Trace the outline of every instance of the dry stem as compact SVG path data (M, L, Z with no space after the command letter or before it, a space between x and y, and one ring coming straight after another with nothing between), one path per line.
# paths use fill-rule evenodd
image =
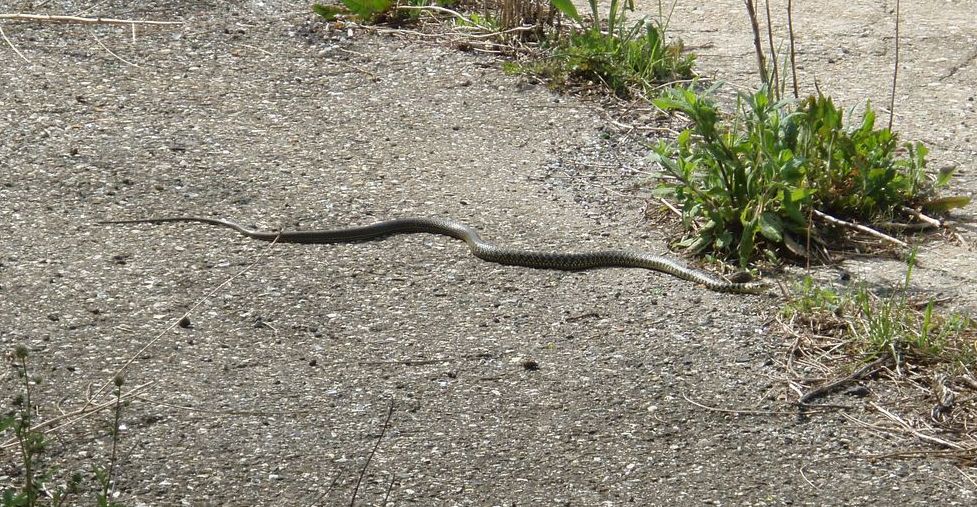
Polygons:
M42 22L76 24L98 24L121 25L179 25L184 22L166 21L158 21L104 18L97 17L93 18L74 16L42 15L25 14L0 14L0 20L4 20L28 22Z
M849 228L871 235L904 248L908 248L908 244L900 240L865 226L842 220L826 214L817 210L812 210L812 213L819 218L833 224Z

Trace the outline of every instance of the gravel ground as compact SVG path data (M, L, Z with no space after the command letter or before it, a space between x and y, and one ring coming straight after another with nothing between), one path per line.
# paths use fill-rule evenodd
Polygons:
M348 503L364 470L356 501L364 505L582 505L784 505L966 505L975 501L972 473L940 460L868 459L912 446L902 438L865 429L835 412L800 418L785 401L784 338L769 320L780 304L776 298L715 294L665 275L616 269L571 274L500 266L473 259L461 243L427 234L352 245L270 245L202 225L103 227L97 219L182 214L226 217L264 229L324 228L398 216L448 216L472 225L499 243L544 249L635 248L665 254L667 230L644 220L644 199L633 187L651 170L636 139L610 128L598 104L561 96L502 73L492 56L464 53L416 37L328 32L302 2L105 2L92 15L185 21L173 27L126 27L4 23L2 28L29 64L4 45L0 51L0 237L0 346L29 345L32 368L45 378L34 392L42 418L78 408L128 360L127 387L147 385L124 411L117 499L127 505L327 505ZM895 127L934 146L934 165L961 164L960 191L977 188L973 170L975 39L974 1L925 1L906 6L906 68ZM805 76L843 99L885 96L891 2L834 3L800 14L801 47ZM701 45L700 67L738 83L753 79L748 27L737 1L681 2L672 24L691 46ZM52 435L46 457L65 470L88 469L110 453L109 414L103 413ZM925 248L919 282L952 292L962 308L974 307L972 254L963 247L937 242ZM846 266L860 275L897 276L898 264L861 262ZM0 485L18 481L15 452L0 449ZM90 2L49 2L43 13L78 13ZM756 409L767 413L751 416L700 408L689 400L715 407ZM5 369L2 390L17 391L13 370ZM841 394L832 401L861 407L864 401ZM850 415L877 422L878 416L855 407ZM188 326L168 327L193 306ZM0 12L15 12L21 5L0 2ZM827 8L839 15L818 24Z

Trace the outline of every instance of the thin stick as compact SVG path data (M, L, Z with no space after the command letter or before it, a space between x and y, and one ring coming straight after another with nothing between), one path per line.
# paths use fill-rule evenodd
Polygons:
M342 474L342 471L338 471L332 481L329 487L322 493L312 502L310 504L311 507L321 504L320 503L334 488Z
M792 0L788 0L787 9L787 16L789 40L790 61L792 73L793 89L795 99L799 98L799 92L797 76L797 71L795 57L795 40L792 21Z
M812 212L815 216L835 225L851 228L876 237L904 248L908 248L908 244L900 240L865 226L842 220L826 214L817 210L812 210Z
M388 500L394 484L395 483L396 475L392 473L391 479L382 502L380 505L384 507L388 506Z
M6 35L3 30L1 25L0 28L0 35L13 51L19 56L27 63L30 64L31 62L23 55Z
M168 326L128 359L116 372L113 376L113 380L116 376L124 375L130 365L148 349L174 328L182 321L188 318L196 308L215 295L221 290L235 280L243 275L257 265L260 260L256 260L226 280L197 301L180 317L176 319ZM113 381L109 381L104 384L96 393L93 398L98 398ZM276 237L268 246L265 250L269 250L279 241ZM91 399L85 405L91 404Z
M658 200L679 218L682 218L682 213L664 198L659 197Z
M438 6L429 5L427 6L397 6L397 9L402 10L424 10L441 12L449 14L459 19L465 23L476 26L483 29L487 29L487 28L477 24L470 19L461 14L460 13L450 9Z
M98 24L121 25L132 25L136 24L147 25L180 25L184 22L164 21L155 21L126 19L104 18L92 18L73 16L39 15L27 14L0 14L0 20L5 20L29 22L43 22L77 24Z
M758 24L755 11L752 0L745 0L745 2L749 15L754 37L754 45L760 74L763 84L768 84L769 81L766 70L766 66L761 43Z
M245 47L256 50L269 56L275 56L274 54L270 52L259 47L247 44L242 44L243 47Z
M316 409L300 411L246 411L224 410L218 410L181 405L137 395L133 397L134 401L145 403L152 406L163 407L190 412L205 414L223 417L235 416L250 417L288 417L306 415L322 412Z
M909 224L894 222L883 222L874 225L881 228L902 231L922 231L935 229L939 227L926 223L917 223Z
M689 403L700 408L716 412L738 415L771 416L780 415L795 416L797 415L796 411L770 411L746 409L730 409L708 406L690 399L685 393L682 393L682 397Z
M50 433L72 425L81 420L93 414L112 407L116 405L116 400L111 400L99 405L93 405L90 399L85 406L77 410L67 413L61 415L37 424L31 427L29 431L39 431L43 428L50 426L66 419L70 420L45 430L45 433ZM155 384L154 380L135 387L122 395L122 399L132 396L151 385ZM0 449L8 448L13 445L17 444L17 440L13 438L0 444Z
M899 38L900 16L900 1L896 0L896 5L895 14L896 18L895 27L895 57L890 104L889 110L890 114L888 125L888 129L891 131L893 124L894 114L894 108L896 92L896 88L899 64Z
M937 219L931 217L909 207L904 206L900 208L904 212L909 214L913 216L919 220L933 227L941 227L942 225L941 221Z
M117 59L122 62L129 65L134 67L139 68L140 66L134 63L128 61L123 58L115 53L102 43L100 39L92 31L91 35L95 40L104 50Z
M869 402L871 406L901 426L907 432L911 434L920 440L943 447L958 450L965 450L962 446L933 436L922 433L912 427L904 420L874 402Z
M359 487L367 469L380 444L381 441L389 425L392 415L394 407L394 402L391 400L387 415L382 427L381 432L371 452L368 456L366 462L361 470L353 491L350 503L350 507L354 506Z
M782 97L782 93L779 75L779 60L775 49L772 31L772 24L769 4L769 0L765 0L765 5L768 41L770 52L770 59L772 62L772 76L771 80L773 84L773 93L777 101Z

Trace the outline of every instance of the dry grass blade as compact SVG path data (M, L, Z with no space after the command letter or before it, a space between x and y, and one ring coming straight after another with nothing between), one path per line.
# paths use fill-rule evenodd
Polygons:
M128 369L144 352L157 343L160 339L186 319L202 304L217 294L232 282L252 269L260 262L260 257L227 279L198 300L181 316L173 320L169 325L135 353L114 373L113 379L120 376L124 376ZM86 403L86 407L101 396L112 385L112 381L106 381ZM265 252L269 251L277 242L276 238L265 248Z
M945 448L957 450L965 450L963 446L929 435L923 433L917 430L904 420L881 406L874 402L868 404L891 420L895 422L908 433L920 440L928 443L937 445Z
M851 229L868 234L903 248L908 248L909 245L905 242L865 226L839 219L817 210L811 210L815 216L829 223Z
M43 430L44 433L51 433L61 429L69 427L90 416L101 411L115 408L116 404L118 400L112 399L99 404L95 403L90 398L83 407L78 409L44 421L31 427L29 431L39 431ZM139 385L120 395L119 400L137 397L139 393L155 383L155 380ZM0 444L0 450L11 447L18 444L17 439L11 439Z
M391 400L387 414L376 442L369 455L364 465L361 469L353 490L350 501L350 507L354 507L359 488L371 461L376 453L388 427L394 410L394 402Z
M160 21L106 18L96 18L73 16L45 15L21 14L0 14L0 20L28 22L46 22L51 23L84 24L133 25L156 25L161 26L180 25L185 23L177 21Z
M753 0L745 0L745 2L749 17L754 38L753 38L759 73L763 84L769 84L769 77L767 71L767 67L761 43L760 32Z

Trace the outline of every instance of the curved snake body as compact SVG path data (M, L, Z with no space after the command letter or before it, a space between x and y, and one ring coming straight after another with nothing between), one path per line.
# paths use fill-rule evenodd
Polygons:
M319 244L367 241L395 234L426 233L448 236L466 242L474 256L483 260L500 264L569 271L608 267L642 268L661 272L692 282L700 284L713 291L735 293L761 293L767 286L758 282L737 283L720 280L702 271L690 268L670 258L641 252L614 250L583 252L543 252L513 249L500 247L482 239L476 230L466 225L446 219L434 218L405 218L389 220L363 226L327 230L264 232L249 229L232 221L202 217L167 217L99 222L103 224L165 223L170 222L197 222L230 228L252 239L285 243Z

